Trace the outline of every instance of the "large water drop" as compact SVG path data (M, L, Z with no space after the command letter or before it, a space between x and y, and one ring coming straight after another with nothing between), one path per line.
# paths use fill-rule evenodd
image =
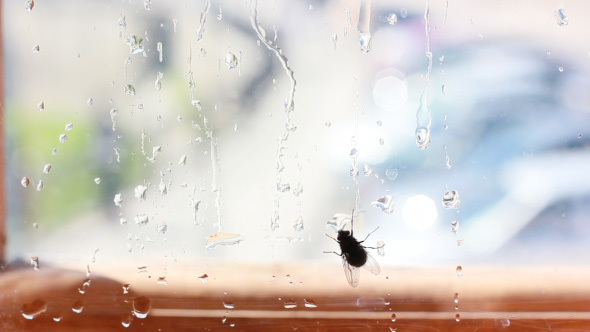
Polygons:
M245 239L242 235L233 233L218 233L208 237L205 247L207 249L211 249L215 248L219 246L230 245L234 245L239 243Z
M390 195L386 195L384 196L379 198L375 201L371 202L371 206L378 207L385 213L388 214L392 213L394 209L394 201L392 196Z
M225 62L228 66L228 69L233 69L237 67L238 63L238 59L235 54L232 53L228 51L225 57Z
M142 185L138 185L134 190L134 194L137 199L141 202L141 201L145 201L146 197L146 195L147 187L146 187Z
M72 311L76 313L82 313L82 312L84 308L84 304L81 300L76 300L72 306Z
M133 314L138 318L143 319L147 317L149 312L151 308L151 303L150 299L144 296L136 297L133 301Z
M38 299L37 299L29 303L25 303L21 308L21 312L24 318L29 319L29 320L33 319L40 314L41 314L47 310L47 305L45 301Z
M455 209L459 207L460 205L460 201L458 191L452 190L446 190L444 196L443 194L442 202L442 206L447 209L451 209L451 208Z
M130 49L130 54L135 54L142 53L144 50L143 39L140 37L136 35L131 35L133 36L128 37L126 41L126 42Z

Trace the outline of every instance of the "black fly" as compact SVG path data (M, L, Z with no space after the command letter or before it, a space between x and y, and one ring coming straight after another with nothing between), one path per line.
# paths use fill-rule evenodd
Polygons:
M342 257L342 263L347 280L352 287L358 287L360 273L359 268L363 267L372 273L376 275L380 273L380 267L373 257L366 251L366 248L375 249L380 249L373 247L366 247L361 244L367 239L369 235L376 231L378 228L369 233L363 241L357 241L353 236L353 221L354 209L351 219L351 231L341 230L338 231L337 239L325 234L340 244L341 254L333 251L324 253L334 253Z

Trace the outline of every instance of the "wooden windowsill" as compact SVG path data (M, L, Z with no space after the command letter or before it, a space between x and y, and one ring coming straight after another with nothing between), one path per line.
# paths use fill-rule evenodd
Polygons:
M347 283L339 265L290 265L259 266L249 265L219 265L207 268L208 280L205 285L188 265L183 273L171 273L166 276L167 285L157 284L157 277L141 273L122 277L117 275L118 267L92 272L90 286L84 288L84 295L79 290L87 277L85 272L47 268L35 271L30 268L5 272L0 276L2 324L8 329L25 330L39 330L106 331L123 328L121 320L131 318L134 300L143 297L149 300L151 310L145 320L134 316L129 329L154 330L215 330L290 331L297 327L306 330L322 331L356 329L382 331L391 328L419 330L497 330L505 328L507 324L520 330L549 329L553 331L590 328L590 268L579 266L539 267L510 267L478 266L463 268L463 277L457 278L452 268L385 268L378 277L363 272L359 288L352 288ZM39 299L46 303L46 310L30 321L22 316L23 306ZM71 306L81 300L85 307L81 313L74 313ZM130 293L123 294L123 284L131 284ZM52 319L59 316L63 318L58 323ZM454 301L454 293L458 293L458 303ZM286 309L286 303L297 305Z

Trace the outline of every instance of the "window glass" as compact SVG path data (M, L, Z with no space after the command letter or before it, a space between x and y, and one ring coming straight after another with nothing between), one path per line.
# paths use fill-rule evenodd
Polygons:
M590 114L588 103L589 21L582 15L590 9L585 1L531 5L519 2L388 1L141 1L8 1L3 3L7 228L7 259L83 271L94 270L119 280L138 280L151 287L184 285L167 277L189 271L192 282L222 266L261 266L269 281L276 277L274 266L307 266L305 280L319 284L326 275L340 287L350 287L341 266L340 251L336 231L354 226L354 237L363 243L384 272L375 276L363 269L360 286L381 282L407 268L444 267L459 277L472 266L522 266L587 265L590 248L589 204Z

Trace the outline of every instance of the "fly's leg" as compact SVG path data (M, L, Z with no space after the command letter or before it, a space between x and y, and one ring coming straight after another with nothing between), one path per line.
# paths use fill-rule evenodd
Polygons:
M339 243L339 241L335 238L327 234L325 234L326 236L330 238Z
M340 254L334 251L325 251L322 253L333 253L339 256L342 256L342 253L340 253Z
M377 228L368 234L364 240L359 242L360 243L361 243L365 242L370 235L379 229L379 225ZM369 248L371 247L366 247Z
M351 225L350 234L352 238L353 236L353 227L354 213L354 209L352 209L351 216Z

